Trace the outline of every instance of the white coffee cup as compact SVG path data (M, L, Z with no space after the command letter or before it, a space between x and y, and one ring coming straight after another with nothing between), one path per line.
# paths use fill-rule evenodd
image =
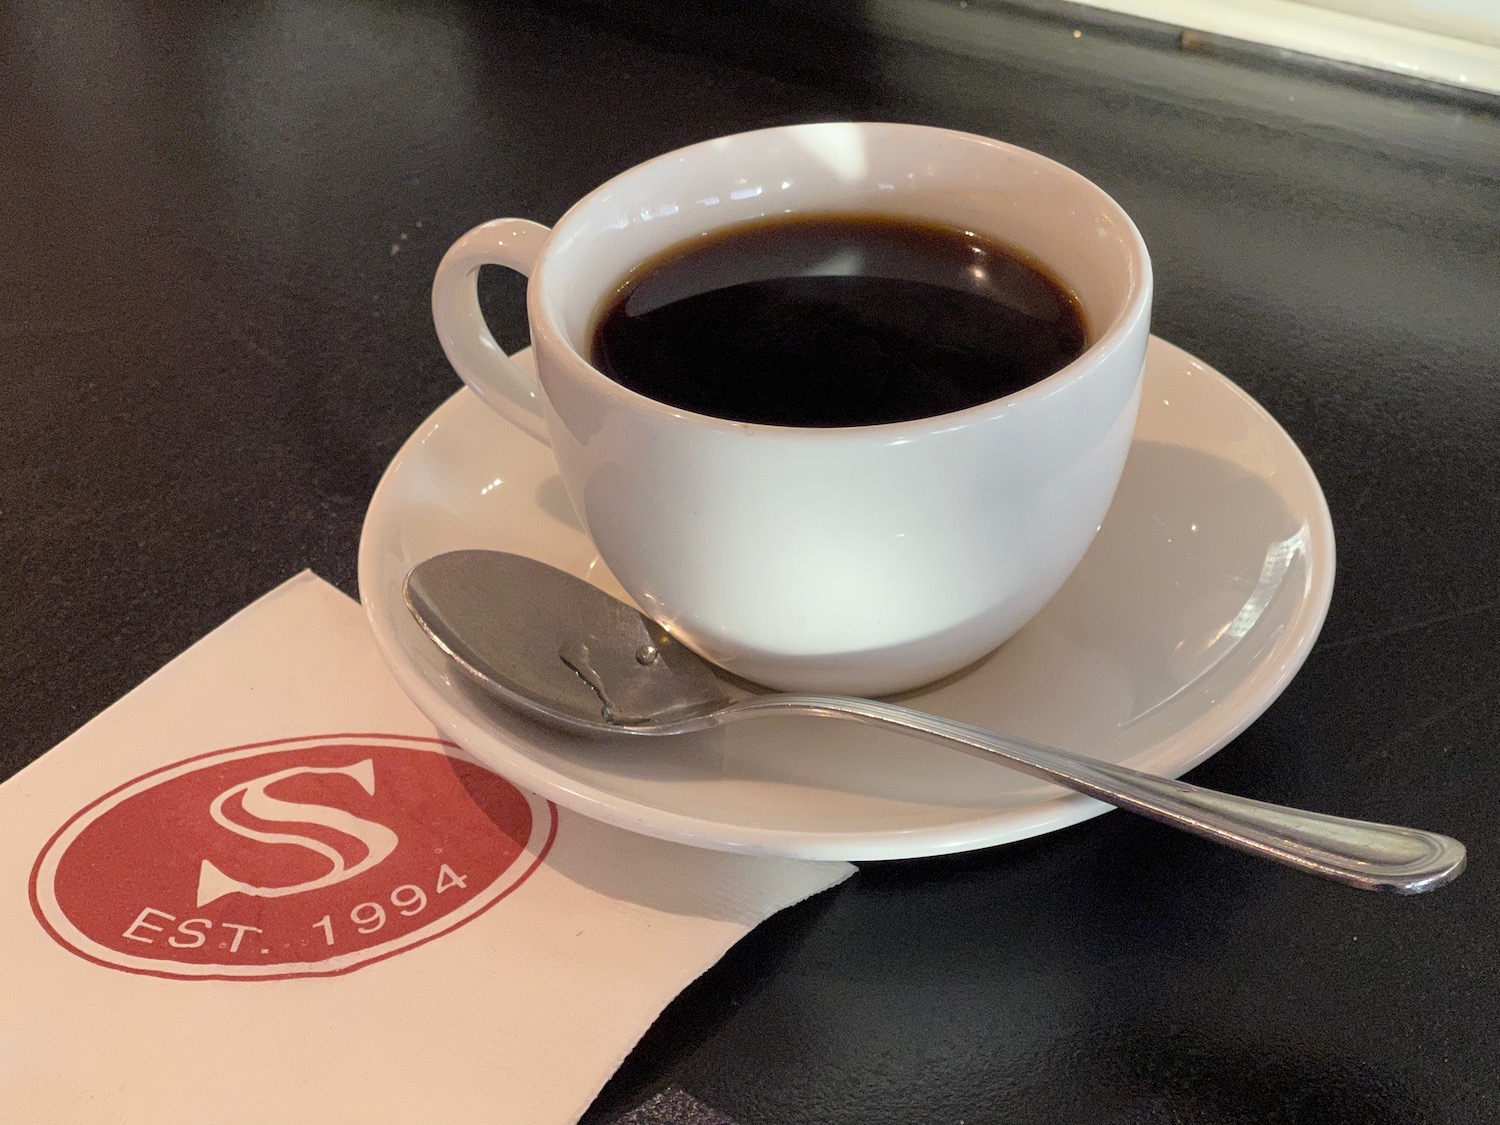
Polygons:
M1124 211L1091 181L1045 157L992 139L913 125L836 123L775 128L712 140L655 158L618 175L579 201L550 229L519 218L490 221L465 234L444 256L433 287L433 315L445 353L466 383L511 423L552 448L570 499L603 559L641 608L701 655L749 679L786 690L884 694L919 686L965 667L1010 638L1057 591L1086 551L1113 497L1131 441L1149 327L1153 272L1143 239ZM694 414L631 392L589 365L590 333L600 308L630 270L668 248L718 228L789 212L851 212L914 216L989 235L1036 258L1076 294L1088 322L1090 345L1079 359L1027 389L956 413L885 425L813 429L752 424ZM486 329L476 294L478 270L491 263L529 275L527 307L538 376L535 381L507 358Z

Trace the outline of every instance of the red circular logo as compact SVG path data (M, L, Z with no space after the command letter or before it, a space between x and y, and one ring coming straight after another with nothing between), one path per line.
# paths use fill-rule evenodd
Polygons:
M270 979L343 973L430 940L477 916L522 883L541 862L556 835L556 809L480 766L448 754L453 745L432 739L364 734L278 741L218 751L158 769L108 793L72 817L47 843L32 870L30 892L34 914L55 940L89 960L119 969L182 979Z

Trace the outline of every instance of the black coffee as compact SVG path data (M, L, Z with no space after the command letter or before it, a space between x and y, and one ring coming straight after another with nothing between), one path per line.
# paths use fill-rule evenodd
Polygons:
M788 426L833 427L897 422L957 411L1007 395L1050 375L1078 357L1087 345L1087 329L1077 300L1062 284L1011 247L960 229L887 215L783 216L724 229L672 249L634 269L602 307L592 338L592 362L610 378L650 398L694 412L733 420Z

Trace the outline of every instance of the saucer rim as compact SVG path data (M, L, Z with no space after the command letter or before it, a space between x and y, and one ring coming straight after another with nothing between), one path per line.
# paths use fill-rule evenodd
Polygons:
M735 824L674 812L583 784L529 756L511 734L491 729L458 711L418 667L408 663L395 636L388 635L378 610L376 545L370 531L407 459L417 455L443 420L471 390L463 386L430 413L403 444L380 477L362 524L358 556L358 584L360 599L382 660L405 694L432 723L482 763L517 783L582 815L654 837L715 850L817 860L887 860L955 854L1051 833L1109 811L1113 806L1063 789L1056 797L960 821L931 826L853 830L817 830ZM1336 544L1327 499L1305 454L1275 418L1242 388L1206 362L1152 334L1146 361L1181 363L1197 376L1216 380L1294 453L1302 468L1309 509L1306 589L1276 653L1259 664L1210 710L1120 764L1162 776L1177 777L1205 761L1242 733L1281 695L1309 656L1326 619L1334 585ZM529 347L511 357L525 361Z

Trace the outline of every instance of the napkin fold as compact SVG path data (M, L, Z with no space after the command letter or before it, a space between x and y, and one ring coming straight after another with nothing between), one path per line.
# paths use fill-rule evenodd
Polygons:
M591 821L518 789L441 739L386 674L357 603L305 572L252 604L0 788L0 1121L13 1122L251 1123L573 1123L664 1006L760 920L851 875L852 866L717 853L654 840Z

